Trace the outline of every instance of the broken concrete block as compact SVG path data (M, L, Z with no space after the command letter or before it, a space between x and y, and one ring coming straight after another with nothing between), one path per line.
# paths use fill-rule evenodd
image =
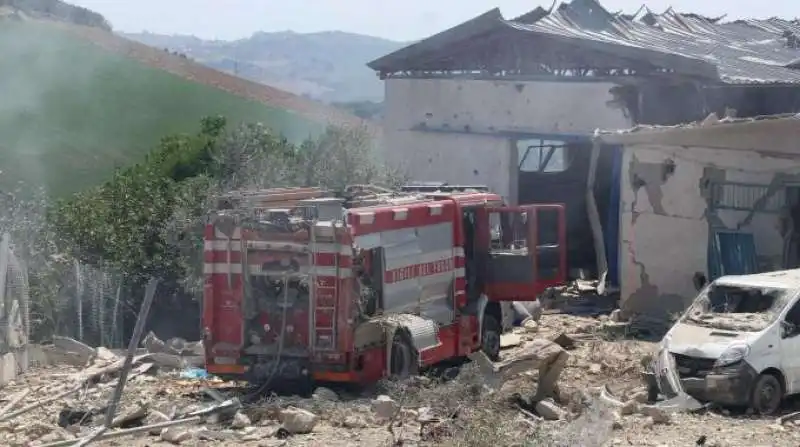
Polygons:
M654 406L648 405L644 405L646 406L641 406L640 411L643 414L651 418L655 424L666 424L671 422L671 418L670 414L661 408Z
M85 366L96 354L96 350L83 343L68 337L58 336L53 336L53 345L63 352L71 354L74 361L74 366Z
M612 430L621 430L623 427L623 421L622 417L619 412L614 412L612 415L613 419L612 426Z
M522 338L520 335L512 333L501 334L500 341L500 349L506 349L511 347L518 346L522 343Z
M393 418L399 409L399 405L392 399L388 396L384 395L381 395L372 401L372 409L379 418L384 419L389 419Z
M620 414L624 416L629 415L636 413L639 409L639 403L632 399L624 403L618 410Z
M107 348L101 346L101 347L96 348L96 359L106 362L113 362L119 360L120 357L115 354Z
M342 423L345 428L350 428L357 429L366 428L370 425L368 423L362 415L347 415Z
M539 326L537 322L535 320L531 319L525 319L527 320L523 321L522 326L528 333L535 333L539 331Z
M623 312L619 309L614 309L609 316L610 321L619 323L624 321L622 313Z
M567 350L573 349L575 346L575 340L570 337L564 333L560 333L550 338L550 340Z
M536 412L543 418L547 420L558 420L562 419L565 415L565 411L553 402L549 400L544 400L536 403L535 408Z
M589 366L589 372L596 375L601 374L602 370L602 365L595 363L594 363Z
M160 432L160 437L163 441L172 443L178 445L193 438L192 435L189 431L184 428L180 427L166 427Z
M303 409L293 407L289 407L279 412L279 420L285 430L292 434L306 434L311 432L314 428L318 420L318 416L311 412Z
M240 411L235 413L235 414L232 420L231 426L236 429L243 429L252 425L252 423L250 419L247 415Z
M15 380L17 376L17 365L13 353L6 353L0 357L0 388Z
M338 394L334 391L328 388L322 387L318 387L313 391L312 397L314 400L332 402L338 402L339 398Z

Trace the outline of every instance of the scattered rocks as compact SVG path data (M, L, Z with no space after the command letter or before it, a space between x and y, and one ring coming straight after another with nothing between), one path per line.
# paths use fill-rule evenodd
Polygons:
M625 402L618 410L620 414L624 416L633 414L639 412L639 403L632 399Z
M612 430L619 430L623 429L623 419L620 413L616 412L615 411L612 415L613 419L612 424Z
M526 332L531 333L535 333L539 331L539 327L538 322L530 318L526 319L522 324L523 329L524 328Z
M189 440L193 437L191 432L181 427L167 427L162 430L160 434L160 438L164 441L174 444L180 444Z
M640 412L645 415L651 418L655 424L667 424L671 422L671 417L669 413L662 409L655 406L645 405L640 408Z
M319 401L333 402L337 402L340 400L338 394L334 391L328 388L322 387L317 387L313 393L312 398Z
M372 400L372 409L375 413L378 418L387 420L393 418L399 409L398 405L393 399L388 396L384 395L379 395L376 399Z
M347 415L342 423L342 426L353 429L359 429L368 427L370 425L365 419L364 415Z
M240 411L235 413L235 414L232 420L231 426L236 429L243 429L252 425L252 423L250 419L247 415Z
M563 419L565 415L565 411L552 401L550 400L544 400L536 403L535 408L536 412L544 419L553 421Z
M279 420L281 423L283 428L291 434L306 434L312 432L318 421L318 416L310 411L294 407L289 407L282 410L279 414Z

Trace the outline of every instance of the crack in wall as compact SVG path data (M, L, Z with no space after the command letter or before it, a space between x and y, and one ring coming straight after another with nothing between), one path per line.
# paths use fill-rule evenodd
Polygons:
M631 204L632 222L634 226L640 213L637 209L638 199L638 193L640 189L644 188L654 214L665 216L667 215L662 203L663 195L661 188L674 174L676 168L673 160L668 159L663 162L657 163L642 162L637 159L633 153L629 165L629 181L634 194L633 200Z

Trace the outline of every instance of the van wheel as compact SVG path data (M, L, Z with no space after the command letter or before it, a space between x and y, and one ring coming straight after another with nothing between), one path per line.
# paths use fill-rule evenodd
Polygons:
M750 401L751 408L757 413L763 415L771 415L777 412L780 408L783 397L783 388L779 379L771 374L761 374L756 380L754 384Z
M389 370L390 374L390 379L395 380L402 380L418 374L418 360L416 357L416 352L408 336L402 331L397 331L393 337L391 349Z
M501 332L500 324L494 316L484 314L481 333L481 349L491 361L498 361L500 354L501 342L500 338Z

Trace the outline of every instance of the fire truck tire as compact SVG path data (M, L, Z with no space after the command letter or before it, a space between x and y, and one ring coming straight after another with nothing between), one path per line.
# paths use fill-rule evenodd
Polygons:
M488 358L493 361L498 361L500 354L500 347L501 325L493 315L484 315L483 320L481 334L481 348Z
M397 380L401 380L418 374L419 366L415 349L409 335L404 330L396 330L392 341L389 370L391 379Z

